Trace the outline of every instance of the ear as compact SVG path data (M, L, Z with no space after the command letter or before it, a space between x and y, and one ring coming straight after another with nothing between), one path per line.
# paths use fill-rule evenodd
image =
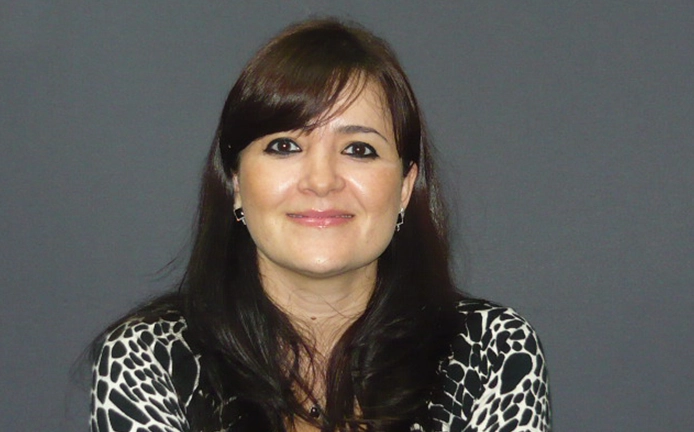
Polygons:
M403 180L401 192L401 208L406 209L412 194L418 173L418 168L417 164L413 162L410 166L408 171Z
M234 208L237 209L241 207L242 207L242 201L240 191L238 173L234 173L232 176L232 182L234 198Z

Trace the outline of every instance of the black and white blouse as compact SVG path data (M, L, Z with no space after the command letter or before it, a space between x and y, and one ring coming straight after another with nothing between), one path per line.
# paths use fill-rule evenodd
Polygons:
M511 309L478 300L463 300L457 306L463 325L452 341L450 355L441 367L445 378L443 389L428 406L438 431L493 432L500 431L550 431L551 417L547 371L544 356L536 333L526 320ZM172 312L153 320L130 319L107 335L93 372L91 432L190 432L186 411L194 397L199 396L200 359L186 341L186 322L179 314ZM220 431L233 431L234 418L227 415L220 422ZM417 424L412 424L411 431L424 430Z

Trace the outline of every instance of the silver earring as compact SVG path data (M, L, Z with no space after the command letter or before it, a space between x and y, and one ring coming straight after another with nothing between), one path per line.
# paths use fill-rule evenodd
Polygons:
M405 209L403 208L402 207L398 215L395 228L396 233L397 232L400 231L402 224L403 226L404 221Z
M234 215L237 222L240 222L246 225L245 215L243 211L242 207L241 207L233 209Z

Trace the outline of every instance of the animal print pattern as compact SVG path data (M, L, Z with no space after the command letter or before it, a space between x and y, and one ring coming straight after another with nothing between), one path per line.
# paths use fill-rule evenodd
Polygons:
M534 330L524 319L511 309L478 300L463 300L457 306L461 319L461 332L452 340L450 356L441 365L445 383L442 390L428 405L435 424L434 432L507 432L512 431L545 432L550 431L551 417L547 371L541 346ZM179 314L171 312L155 320L131 319L120 325L108 335L93 369L91 432L190 432L190 427L186 415L187 408L195 397L205 397L198 388L200 373L199 359L185 340L186 322ZM220 431L233 431L233 422L226 411L220 422ZM413 424L410 431L425 431L419 424Z
M445 378L443 392L430 405L430 411L438 426L436 431L467 432L550 431L551 413L548 389L548 377L542 348L535 332L528 322L511 309L484 302L463 301L458 304L458 311L464 317L463 328L451 343L451 355L442 368Z
M189 427L185 412L197 386L200 368L198 360L182 336L187 325L179 315L170 313L153 322L142 320L130 320L118 327L107 337L93 371L91 430L101 432L111 431L154 432L189 432Z

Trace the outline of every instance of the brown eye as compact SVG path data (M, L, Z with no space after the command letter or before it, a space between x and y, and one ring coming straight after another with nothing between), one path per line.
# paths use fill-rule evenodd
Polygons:
M358 158L376 158L378 155L374 148L370 145L366 143L362 142L356 142L349 145L343 152L344 154Z
M265 149L264 151L267 153L284 155L292 153L301 152L301 148L293 140L286 138L279 138L271 141Z

